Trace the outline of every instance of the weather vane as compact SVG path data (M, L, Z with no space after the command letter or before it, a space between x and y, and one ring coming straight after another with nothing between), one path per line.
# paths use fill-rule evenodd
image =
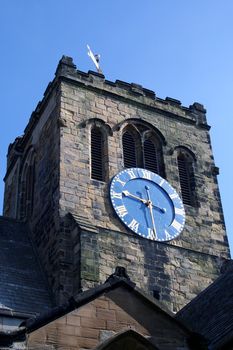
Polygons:
M98 72L98 73L102 74L102 69L101 71L99 62L100 58L100 55L98 54L93 54L93 53L88 45L87 44L88 54L88 55L92 60L95 65Z

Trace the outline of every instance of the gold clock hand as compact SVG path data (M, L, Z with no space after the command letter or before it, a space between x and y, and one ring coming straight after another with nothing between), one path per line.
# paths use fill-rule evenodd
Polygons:
M157 239L157 233L156 231L154 217L152 208L152 204L150 201L148 205L150 212L151 218L153 229L154 235L154 239Z
M148 185L147 187L146 185L145 188L147 192L148 199L148 203L151 203L151 206L157 209L163 213L167 212L166 211L166 209L165 208L161 208L153 204L150 198L149 189Z
M148 201L137 196L130 193L129 191L125 190L126 191L122 191L123 195L130 197L131 197L140 201L144 203L145 204L149 203L148 202Z
M145 190L146 188L148 198L147 205L150 211L151 218L153 229L154 235L154 239L157 239L157 233L156 231L154 218L153 211L153 204L150 198L149 187L147 186L145 186Z

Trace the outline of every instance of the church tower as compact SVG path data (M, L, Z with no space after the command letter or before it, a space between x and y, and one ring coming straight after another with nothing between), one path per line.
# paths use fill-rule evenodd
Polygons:
M90 71L86 73L77 70L71 58L63 56L57 68L54 80L50 83L32 115L22 137L18 137L9 148L5 182L4 215L27 223L42 266L47 276L56 304L60 304L76 293L104 282L117 266L123 266L138 287L163 302L175 313L219 276L222 263L230 257L217 181L218 168L214 164L205 109L201 104L195 103L188 107L182 106L180 101L171 98L159 99L154 92L136 84L119 81L113 82L106 80L102 74ZM172 188L168 201L176 216L183 218L173 222L173 229L162 236L156 231L158 222L162 222L169 211L165 204L159 208L152 207L148 191L143 198L140 191L132 193L125 184L136 177L157 183L156 188L165 184ZM130 192L136 203L134 216L127 223L128 208L116 201L114 206L114 192L117 199L130 202ZM139 228L144 214L140 215L140 205L144 208L142 213L147 212L147 223L150 219L152 224L147 227L152 236L144 238ZM113 178L123 187L113 187L110 195L110 185ZM177 208L173 200L175 195L183 199ZM129 175L132 168L140 171ZM151 179L152 173L159 176Z

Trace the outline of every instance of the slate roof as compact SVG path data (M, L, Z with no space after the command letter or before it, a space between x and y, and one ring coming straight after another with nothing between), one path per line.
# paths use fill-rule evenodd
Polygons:
M150 305L151 312L159 312L163 317L173 323L175 329L177 327L186 334L188 344L190 345L190 349L207 349L202 347L203 342L203 338L197 334L193 334L184 324L174 317L174 314L169 311L161 302L147 295L138 288L136 286L129 278L126 271L123 267L116 267L116 272L109 276L109 277L104 284L99 285L93 288L77 294L68 300L67 302L60 306L55 307L48 311L36 317L30 318L24 321L20 324L19 328L13 331L5 332L0 332L0 344L11 344L16 341L24 341L28 334L52 322L57 319L82 306L87 304L102 295L111 291L117 290L118 288L122 288L131 292L140 298L144 305ZM127 300L125 300L126 304Z
M188 304L176 314L176 318L195 332L197 332L209 340L209 349L223 349L223 345L229 344L233 344L233 260L227 261L222 275Z
M42 271L35 251L32 244L29 239L28 230L26 225L15 220L0 216L0 314L10 312L10 313L29 314L37 314L45 311L53 307L47 283Z

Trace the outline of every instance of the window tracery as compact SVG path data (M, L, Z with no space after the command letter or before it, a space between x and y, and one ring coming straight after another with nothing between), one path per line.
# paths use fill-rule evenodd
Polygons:
M163 149L162 151L163 142L160 137L158 133L147 125L143 125L143 123L136 123L136 122L127 125L123 130L122 136L123 156L124 167L128 168L133 167L139 167L147 169L152 171L164 177L165 177L164 165L163 156Z

